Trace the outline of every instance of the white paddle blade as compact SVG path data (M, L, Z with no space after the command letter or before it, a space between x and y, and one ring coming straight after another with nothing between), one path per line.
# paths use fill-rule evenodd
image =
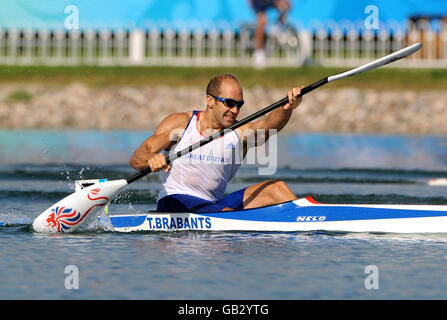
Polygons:
M97 212L109 203L120 190L127 185L127 181L124 179L106 182L87 187L64 198L40 214L33 222L32 226L34 231L41 233L67 233L82 229L83 226L87 226L89 222L93 218L97 218Z
M380 67L393 62L409 56L417 51L422 47L422 43L417 43L412 45L395 52L376 60L356 68L333 76L328 77L328 82L337 80L348 77L370 70Z

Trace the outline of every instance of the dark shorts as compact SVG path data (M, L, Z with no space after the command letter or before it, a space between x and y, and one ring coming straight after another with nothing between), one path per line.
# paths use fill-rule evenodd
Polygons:
M216 212L221 211L225 208L230 208L234 210L243 209L243 199L245 188L240 190L233 192L217 202L213 202L189 195L181 194L168 195L157 201L157 211L160 212L203 212L201 213L210 212Z
M263 12L264 12L271 8L274 8L274 5L276 0L252 0L252 6L256 13Z

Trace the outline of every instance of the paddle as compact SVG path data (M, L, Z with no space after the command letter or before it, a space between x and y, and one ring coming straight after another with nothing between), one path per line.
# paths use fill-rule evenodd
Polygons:
M151 173L149 166L128 178L100 183L89 186L64 198L40 214L34 221L32 225L34 231L45 233L71 232L80 230L84 227L88 225L88 222L97 217L96 212L102 207L106 205L127 185ZM301 96L306 94L330 82L349 77L370 70L380 67L411 55L422 47L422 43L417 43L386 56L351 70L338 74L324 78L305 87L301 91ZM228 133L284 105L288 102L288 96L247 117L225 129L210 136L168 157L165 161L169 164L175 160Z

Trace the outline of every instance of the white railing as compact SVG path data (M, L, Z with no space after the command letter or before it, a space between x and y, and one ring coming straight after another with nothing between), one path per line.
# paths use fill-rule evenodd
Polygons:
M253 26L243 26L237 30L230 27L210 29L206 32L199 27L177 30L166 25L159 27L153 23L147 30L135 29L130 31L122 30L89 30L81 32L77 30L34 30L0 29L0 64L9 65L135 65L238 66L252 65L253 47ZM404 63L397 63L392 66L447 68L447 22L436 30L423 24L410 27L408 32L396 28L391 31L381 30L376 31L357 28L352 24L340 24L322 25L312 31L297 31L293 28L283 31L273 28L267 32L265 47L268 66L300 66L306 63L327 66L353 66L394 51L412 43L421 41L424 45L423 49Z

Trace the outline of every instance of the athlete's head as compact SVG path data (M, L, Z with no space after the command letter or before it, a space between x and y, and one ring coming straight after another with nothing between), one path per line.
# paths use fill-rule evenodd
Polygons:
M239 110L242 106L244 102L243 99L243 90L237 77L232 74L221 74L212 78L208 84L206 90L206 99L208 108L212 110L215 120L219 122L223 127L227 127L233 124L239 114Z

